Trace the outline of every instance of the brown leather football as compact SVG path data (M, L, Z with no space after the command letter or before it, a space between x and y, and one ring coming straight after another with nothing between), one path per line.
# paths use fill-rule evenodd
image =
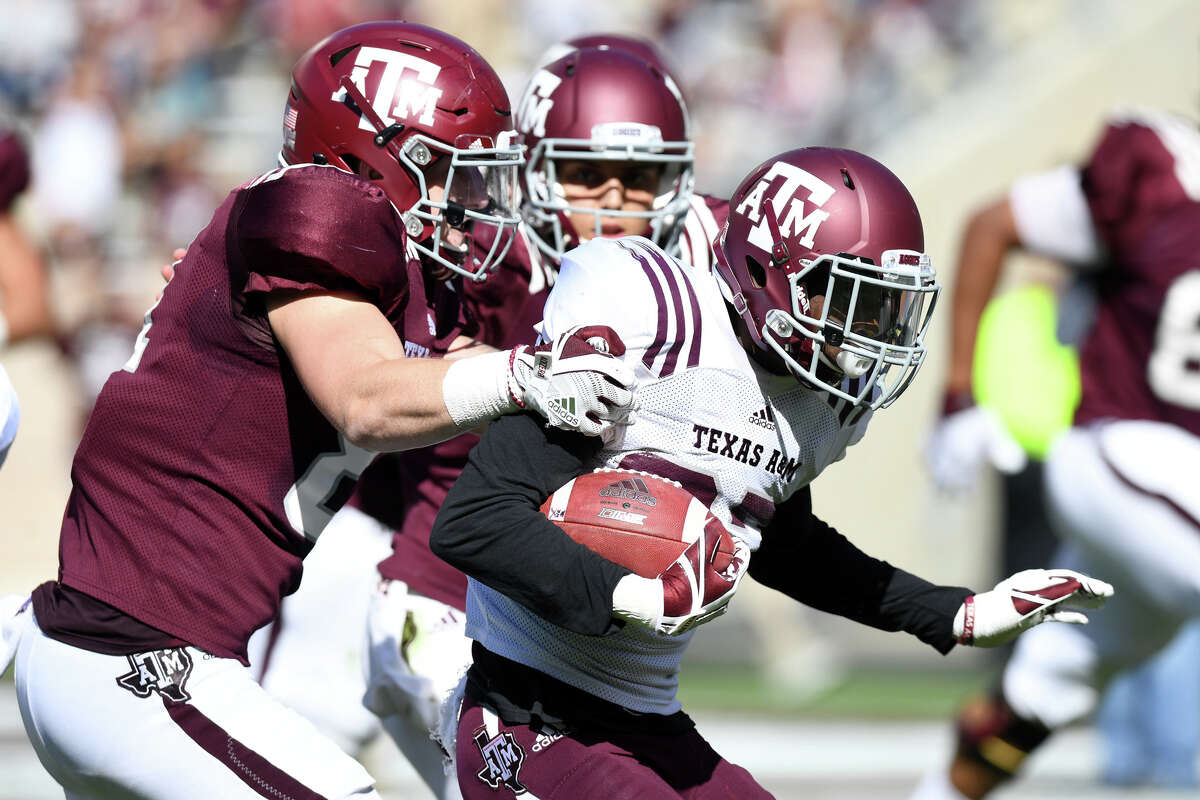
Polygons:
M644 577L653 578L662 573L700 536L710 515L708 508L677 483L648 473L614 469L602 469L574 478L552 494L540 507L543 513L577 542ZM724 570L734 552L734 542L723 528L714 558L714 567Z

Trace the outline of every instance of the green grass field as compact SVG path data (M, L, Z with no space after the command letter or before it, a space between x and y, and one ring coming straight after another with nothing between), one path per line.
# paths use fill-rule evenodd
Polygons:
M691 664L683 672L679 695L684 709L733 712L755 715L801 715L809 717L847 717L891 719L947 718L968 695L986 689L994 678L990 671L942 671L932 672L887 670L880 668L858 668L850 671L841 683L816 695L788 691L771 685L754 671L742 668Z

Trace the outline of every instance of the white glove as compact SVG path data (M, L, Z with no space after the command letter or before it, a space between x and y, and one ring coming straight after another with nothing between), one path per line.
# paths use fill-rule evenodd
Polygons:
M1003 473L1017 473L1027 465L1025 452L1006 430L994 412L973 404L960 405L958 409L942 414L926 446L926 460L934 481L940 490L957 493L965 491L973 485L984 463L989 462Z
M748 567L750 553L748 545L730 535L720 521L710 515L700 537L687 548L674 563L653 580L630 574L621 579L614 591L614 615L643 625L662 634L678 635L724 614ZM719 571L713 563L719 556L721 542L725 542L725 550L733 549L734 555Z
M560 334L554 342L535 347L521 346L511 350L509 365L509 393L518 406L533 409L545 417L551 426L595 436L600 435L615 425L630 424L637 407L635 372L620 359L625 354L625 346L615 331L605 326L578 326Z
M959 643L983 647L993 647L1009 642L1022 632L1044 621L1054 621L1072 624L1085 624L1089 621L1083 613L1062 608L1065 604L1075 608L1099 609L1115 591L1110 584L1071 570L1028 569L1018 573L999 583L993 590L967 597L955 616L953 631Z

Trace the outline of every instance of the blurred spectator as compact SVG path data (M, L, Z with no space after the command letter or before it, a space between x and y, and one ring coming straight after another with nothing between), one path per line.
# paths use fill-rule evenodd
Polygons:
M123 161L119 123L109 101L107 68L96 57L81 57L72 63L69 77L55 95L37 127L34 161L34 190L38 219L49 231L52 238L80 236L95 242L111 231L120 190Z
M30 172L27 150L16 133L0 127L0 350L8 343L51 333L52 325L45 269L36 248L14 218L13 206L28 184Z

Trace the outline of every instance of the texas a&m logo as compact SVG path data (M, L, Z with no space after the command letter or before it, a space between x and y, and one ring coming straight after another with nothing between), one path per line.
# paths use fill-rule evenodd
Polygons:
M143 699L155 691L166 699L176 702L186 702L191 699L185 688L186 682L192 670L192 659L184 648L171 648L126 655L132 671L115 679L117 684Z
M545 126L547 117L554 104L551 95L560 84L562 79L548 71L542 69L532 79L524 96L517 114L517 124L521 133L531 133L539 138L545 136Z
M442 67L410 54L376 47L360 47L356 55L350 78L361 94L370 100L372 107L386 126L398 121L415 118L418 124L431 125L436 104L443 92L434 83ZM367 79L370 74L380 74L373 97L368 93ZM331 95L334 102L345 102L347 90L340 88ZM374 127L364 115L359 122L360 129L374 132Z
M833 187L805 170L783 161L776 161L735 209L735 213L743 215L755 224L747 238L750 243L769 253L777 242L798 235L801 246L811 248L820 225L831 215L820 208L831 198L835 191ZM770 206L764 214L763 203L765 194L773 186L777 187L772 196ZM778 237L772 233L773 222L778 225ZM813 206L806 213L806 202ZM807 190L806 194L797 194L802 189Z
M489 739L486 729L482 727L475 731L474 740L483 759L484 767L477 773L477 777L493 789L497 789L503 784L516 795L526 794L527 790L519 781L519 771L525 759L525 752L510 732L505 731Z

